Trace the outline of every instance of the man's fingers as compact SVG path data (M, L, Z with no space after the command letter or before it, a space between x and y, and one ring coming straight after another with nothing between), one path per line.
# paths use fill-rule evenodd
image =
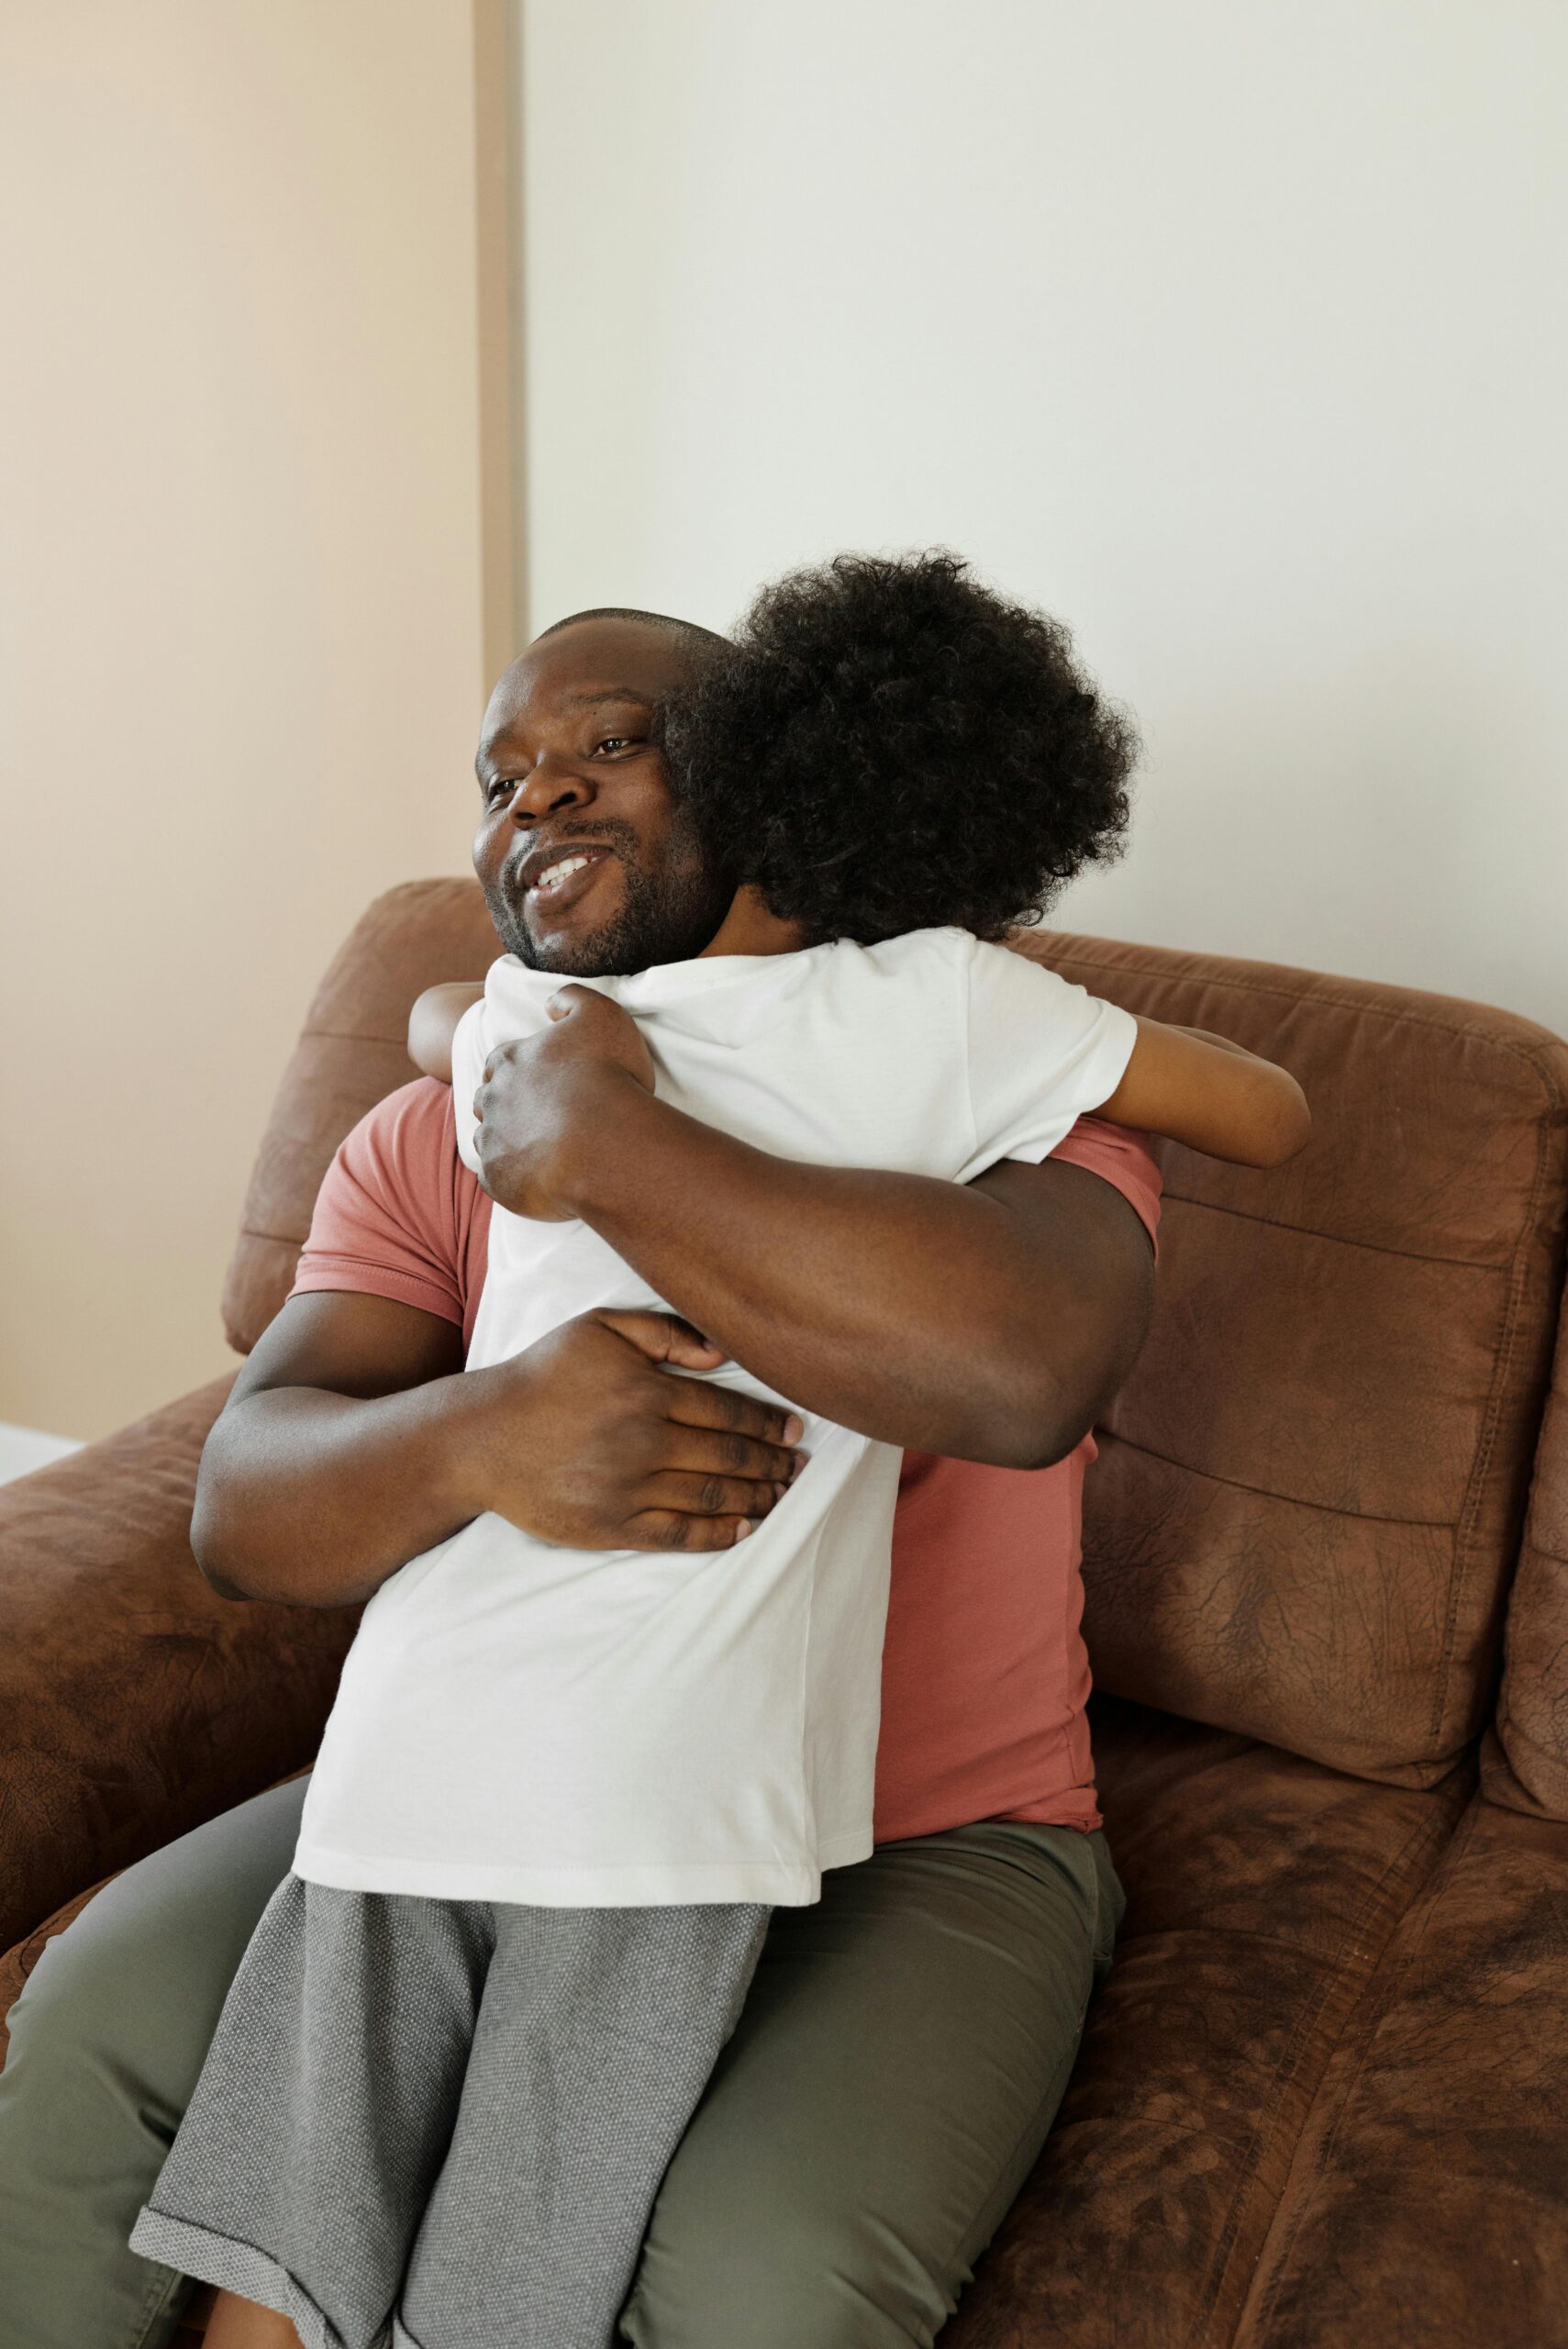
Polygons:
M691 1516L756 1520L768 1514L787 1488L786 1480L759 1481L715 1474L672 1470L651 1475L642 1489L651 1508Z
M801 1416L737 1390L697 1379L673 1378L668 1381L667 1417L685 1426L732 1431L738 1435L791 1448L805 1431ZM598 1310L594 1318L638 1347L651 1361L682 1369L709 1369L728 1358L680 1317L650 1310L606 1308Z
M651 1310L629 1309L604 1309L596 1316L604 1325L628 1340L654 1363L666 1363L687 1369L710 1369L725 1359L721 1352L678 1317Z
M659 1444L659 1471L743 1478L767 1485L790 1483L802 1455L791 1449L725 1430L696 1428L672 1420L665 1440Z
M743 1541L752 1529L751 1520L729 1517L703 1517L657 1509L642 1512L628 1522L628 1546L649 1550L706 1552L729 1548Z
M689 1426L721 1430L779 1445L793 1446L804 1431L799 1415L735 1390L705 1381L674 1379L669 1382L670 1395L666 1408L668 1418Z

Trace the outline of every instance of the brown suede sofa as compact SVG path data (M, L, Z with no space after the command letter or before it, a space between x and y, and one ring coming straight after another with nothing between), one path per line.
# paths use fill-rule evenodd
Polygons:
M1129 1904L1119 1952L1049 2146L944 2337L961 2349L1479 2349L1568 2344L1568 1335L1558 1341L1568 1198L1568 1045L1519 1018L1447 998L1262 965L1047 933L1024 949L1129 1008L1221 1031L1284 1060L1312 1097L1316 1139L1294 1165L1265 1176L1168 1150L1159 1316L1090 1477L1085 1564L1099 1780ZM187 1548L193 1480L223 1382L0 1492L0 1784L4 1796L1 2011L44 1945L110 1873L309 1761L352 1625L346 1615L223 1603L204 1585ZM262 1142L225 1299L229 1337L243 1353L284 1297L323 1168L354 1119L410 1074L402 1045L408 1003L430 981L481 973L495 947L476 890L445 880L395 889L368 912L322 983Z

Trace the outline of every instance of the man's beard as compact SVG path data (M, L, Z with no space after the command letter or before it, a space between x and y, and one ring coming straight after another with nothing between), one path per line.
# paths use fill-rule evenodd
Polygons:
M654 878L635 863L639 840L630 826L614 822L599 824L573 838L606 841L620 864L623 876L623 900L616 915L594 931L536 943L528 930L521 911L504 890L482 884L494 925L503 947L527 966L570 977L593 977L635 974L651 966L693 958L711 942L731 905L735 885L704 866L693 834L679 821L670 844L677 861Z

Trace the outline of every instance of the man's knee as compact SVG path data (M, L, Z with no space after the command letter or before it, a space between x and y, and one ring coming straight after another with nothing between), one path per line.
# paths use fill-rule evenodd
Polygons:
M162 2026L168 1987L154 1966L143 1965L115 1930L115 1916L95 1913L109 1896L106 1891L44 1947L8 2018L10 2043L5 2072L0 2076L0 2115L9 2112L41 2158L45 2142L65 2132L87 2143L113 2115L150 2119L153 2107L177 2104L178 2081L169 2079Z
M118 1920L112 1886L96 1895L67 1927L45 1943L8 2017L11 2043L5 2076L13 2077L36 2067L95 2066L101 2059L105 2032L122 2034L136 2029L145 1980L116 1927Z
M256 1919L285 1865L304 1787L289 1786L255 1799L130 1867L96 1895L65 1930L47 1943L9 2018L12 2043L5 2074L14 2092L37 2093L44 2080L71 2078L107 2095L119 2084L136 2097L150 2091L177 2114L189 2092Z
M678 2208L662 2211L650 2237L634 2292L621 2323L624 2337L640 2349L927 2349L951 2310L958 2280L935 2274L920 2249L864 2211L815 2198L789 2199L775 2194L739 2206L720 2201L702 2212Z
M96 1900L44 1949L9 2017L10 2045L0 2090L0 2341L50 2349L92 2341L164 2338L181 2291L176 2278L133 2258L127 2246L130 2224L161 2163L178 2120L180 2074L155 2023L156 1986L124 1965L125 1951L95 1912Z
M623 2330L639 2349L917 2349L934 2340L1043 2141L1073 2062L1103 1937L1095 1848L1071 1830L987 1824L885 1849L827 1881L817 1908L778 1912L741 2021L662 2185Z

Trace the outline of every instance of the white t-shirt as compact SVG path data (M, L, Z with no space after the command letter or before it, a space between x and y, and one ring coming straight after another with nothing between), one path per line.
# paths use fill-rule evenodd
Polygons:
M306 1803L295 1868L305 1878L343 1887L555 1906L633 1906L729 1901L800 1905L818 1897L820 1872L869 1854L891 1531L901 1453L806 1412L806 1466L784 1497L740 1545L716 1553L590 1552L551 1545L488 1513L389 1576L369 1603L348 1659ZM920 1172L962 1183L1007 1156L1038 1162L1118 1086L1136 1035L1131 1016L1011 952L943 928L863 948L846 941L775 957L708 957L591 982L634 1015L654 1057L659 1097L773 1154L809 1163ZM663 1302L588 1225L525 1219L496 1207L469 1368L508 1359L567 1319L598 1306L660 1307ZM542 1026L561 979L500 959L453 1042L459 1149L476 1172L472 1100L489 1051ZM716 1380L785 1401L729 1363Z

